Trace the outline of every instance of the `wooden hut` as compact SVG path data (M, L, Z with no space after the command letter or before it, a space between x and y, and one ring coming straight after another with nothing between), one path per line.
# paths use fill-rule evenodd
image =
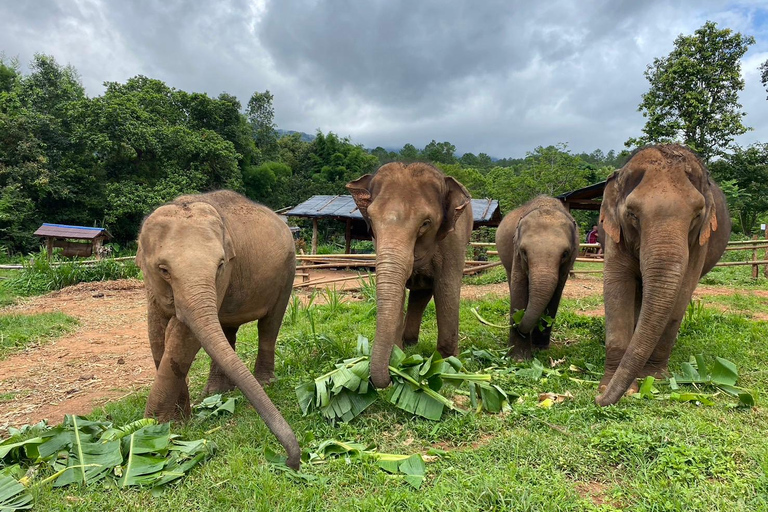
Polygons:
M49 258L52 256L53 248L62 248L64 256L88 257L94 255L100 260L102 253L102 247L105 240L111 239L111 235L103 228L66 225L45 223L33 234L46 239L46 247Z

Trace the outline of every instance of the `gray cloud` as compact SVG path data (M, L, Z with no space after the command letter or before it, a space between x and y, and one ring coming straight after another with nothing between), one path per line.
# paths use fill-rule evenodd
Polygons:
M126 79L139 73L160 79L174 87L217 95L224 90L236 95L244 105L253 91L270 89L275 96L276 121L281 128L313 132L316 128L338 132L368 146L401 147L406 141L422 147L432 139L454 142L459 151L485 152L497 156L520 156L537 146L566 142L573 151L620 149L628 137L638 135L644 120L636 108L648 85L642 73L653 58L668 54L678 33L691 33L709 19L757 38L743 65L748 88L740 96L754 130L739 141L768 140L765 92L754 67L768 57L768 14L759 2L646 2L606 0L584 4L560 0L550 2L464 1L453 2L388 0L356 1L230 0L225 2L81 0L23 2L0 0L0 50L27 62L35 52L47 53L78 68L89 94L101 94L103 81Z

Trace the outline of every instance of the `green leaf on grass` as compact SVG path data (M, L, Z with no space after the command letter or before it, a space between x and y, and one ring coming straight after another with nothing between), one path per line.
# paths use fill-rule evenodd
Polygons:
M28 492L26 487L10 476L0 475L0 512L29 509L32 507L33 496Z
M237 398L229 398L226 402L222 402L222 394L216 394L205 398L201 403L194 406L193 408L196 412L196 417L201 419L218 416L226 413L233 414L235 409L235 405Z

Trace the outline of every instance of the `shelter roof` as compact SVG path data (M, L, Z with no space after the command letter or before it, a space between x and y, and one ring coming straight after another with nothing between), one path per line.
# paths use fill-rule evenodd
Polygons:
M92 240L99 237L111 238L111 236L105 229L96 227L89 227L66 225L45 223L35 231L34 235L42 237L67 238L72 239L81 239Z
M326 218L363 220L362 216L350 195L317 195L311 197L307 200L282 214L288 216L312 218ZM501 216L498 201L493 199L487 198L483 199L472 199L472 207L475 227L480 226L497 226L501 220Z

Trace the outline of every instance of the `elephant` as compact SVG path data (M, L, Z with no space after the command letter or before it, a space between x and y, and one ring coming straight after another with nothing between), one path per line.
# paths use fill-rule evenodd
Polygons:
M301 452L294 433L262 388L274 378L274 354L276 338L291 294L295 270L294 242L288 226L272 211L232 191L222 190L199 195L186 195L158 208L145 218L139 234L136 261L143 273L147 295L149 341L157 372L146 404L145 417L156 417L159 421L190 417L189 393L186 380L189 369L201 346L213 359L204 393L209 394L239 388L288 452L288 466L299 468ZM258 319L259 348L253 375L235 353L236 334L241 325Z
M555 319L563 290L578 253L579 243L578 229L573 218L559 200L545 196L538 196L505 216L496 231L496 244L499 256L506 271L510 294L510 324L509 338L510 356L519 359L531 359L532 348L545 349L549 346L552 324L546 325L543 330L539 329L540 319L545 315ZM516 326L511 318L515 311L520 309L525 309L522 319Z
M679 144L647 146L636 151L622 168L614 172L607 180L600 212L600 222L605 233L604 295L606 328L606 353L605 368L596 402L602 406L615 404L628 389L637 390L636 379L648 376L660 377L666 374L669 357L687 307L700 278L714 266L724 252L730 236L731 222L724 194L712 180L703 162L689 149Z
M423 312L434 295L438 329L437 349L443 357L457 355L460 293L466 250L473 226L473 218L470 195L463 185L431 165L419 162L409 164L394 162L381 166L374 174L369 174L346 184L373 237L376 251L377 311L376 328L371 360L371 380L378 389L390 385L388 365L393 346L417 344ZM406 316L402 319L406 287L410 290Z

